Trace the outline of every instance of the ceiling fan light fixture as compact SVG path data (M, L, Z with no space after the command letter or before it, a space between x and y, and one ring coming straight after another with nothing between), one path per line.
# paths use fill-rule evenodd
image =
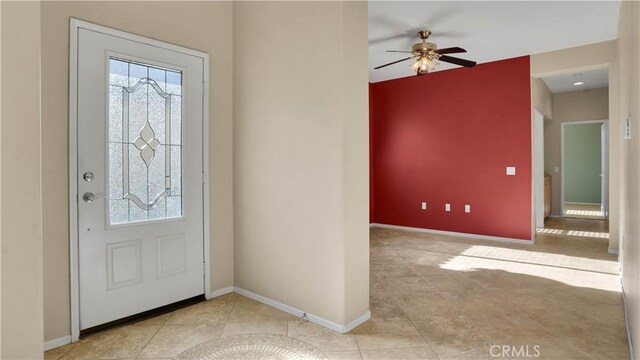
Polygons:
M433 54L423 54L416 60L412 66L412 69L416 72L420 74L426 74L436 69L438 65L437 60L438 56Z

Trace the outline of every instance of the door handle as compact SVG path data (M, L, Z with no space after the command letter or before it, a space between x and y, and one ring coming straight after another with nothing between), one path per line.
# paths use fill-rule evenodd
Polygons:
M97 195L91 192L85 192L82 196L82 200L87 203L90 203L94 201L106 197L102 194L97 194Z

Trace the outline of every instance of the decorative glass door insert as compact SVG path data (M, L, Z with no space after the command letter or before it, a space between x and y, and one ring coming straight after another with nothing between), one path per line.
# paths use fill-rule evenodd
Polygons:
M167 69L110 57L109 66L109 116L107 136L108 150L108 217L110 225L183 217L182 193L182 72L175 70Z

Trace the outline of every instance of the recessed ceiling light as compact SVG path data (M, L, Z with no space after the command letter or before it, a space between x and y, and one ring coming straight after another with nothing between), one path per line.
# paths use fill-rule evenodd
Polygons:
M576 86L584 85L584 82L582 81L576 81L578 82L574 82L573 85Z

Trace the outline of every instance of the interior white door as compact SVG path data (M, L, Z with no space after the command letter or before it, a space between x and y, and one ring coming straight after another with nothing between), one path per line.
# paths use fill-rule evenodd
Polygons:
M188 298L204 293L203 209L203 141L202 137L203 99L203 58L81 28L78 32L77 101L78 262L80 306L80 329L85 329Z
M608 163L608 123L604 122L601 126L601 213L603 214L603 218L608 219L608 174L609 170Z

